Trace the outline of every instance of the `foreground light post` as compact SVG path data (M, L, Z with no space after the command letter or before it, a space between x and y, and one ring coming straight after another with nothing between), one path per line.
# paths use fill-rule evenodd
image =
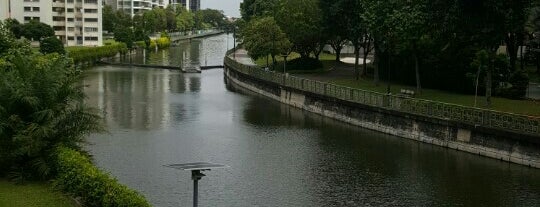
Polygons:
M191 163L177 164L165 165L165 167L167 167L175 169L187 171L191 171L192 175L193 185L193 207L197 207L198 205L198 181L206 175L201 172L204 171L209 171L212 169L227 168L228 166L220 164L209 163L205 162L198 162L196 163Z
M286 70L287 60L288 54L284 54L280 55L284 58L284 69L283 73L286 74Z

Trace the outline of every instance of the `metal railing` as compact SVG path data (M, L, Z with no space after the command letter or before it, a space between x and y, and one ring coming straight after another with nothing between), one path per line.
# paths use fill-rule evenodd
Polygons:
M228 51L224 61L226 66L231 69L252 77L303 91L347 101L364 105L405 113L426 117L457 122L470 125L502 130L522 134L536 136L540 136L540 117L535 117L471 107L440 102L406 97L392 95L331 84L270 71L266 71L259 67L244 65L230 58L231 51Z

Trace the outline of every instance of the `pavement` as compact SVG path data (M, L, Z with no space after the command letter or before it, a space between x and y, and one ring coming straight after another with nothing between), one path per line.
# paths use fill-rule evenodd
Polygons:
M538 100L540 100L540 84L531 82L530 84L529 82L529 88L527 92L527 98Z
M248 54L247 50L243 49L238 49L235 51L236 52L231 54L228 56L234 59L238 62L242 64L252 66L256 66L255 62L254 62Z

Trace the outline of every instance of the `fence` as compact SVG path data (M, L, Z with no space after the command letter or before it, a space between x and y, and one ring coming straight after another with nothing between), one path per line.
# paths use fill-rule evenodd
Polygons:
M535 117L470 107L427 100L397 96L336 85L292 76L265 70L255 66L249 66L241 64L229 57L230 50L225 58L225 65L241 73L266 81L303 91L351 102L409 114L458 122L470 125L502 130L522 134L536 136L540 136L540 117Z

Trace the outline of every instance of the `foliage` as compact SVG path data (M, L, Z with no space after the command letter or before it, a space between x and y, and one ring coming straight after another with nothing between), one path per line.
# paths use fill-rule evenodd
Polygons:
M155 41L158 48L159 49L164 49L170 47L171 43L170 39L167 37L162 37L155 40Z
M50 37L55 35L55 33L52 27L44 23L37 21L30 21L30 22L23 25L22 33L25 38L36 40L34 41L39 41L43 38Z
M299 53L302 57L307 58L312 51L314 51L320 41L322 32L321 31L321 10L319 9L317 0L282 0L280 2L278 14L276 20L281 29L286 33L288 38L293 44L293 50Z
M284 72L295 71L312 71L317 70L323 68L323 64L318 60L314 58L297 58L286 62L286 66L283 64L277 64L276 71Z
M278 4L279 0L244 0L240 5L240 9L242 17L244 21L249 22L251 19L259 17L263 17L274 16L275 11L276 7Z
M62 41L57 38L53 36L54 37L49 37L45 38L40 41L40 52L44 54L55 53L61 54L65 54L65 50Z
M64 191L83 199L85 206L94 207L145 207L150 206L143 196L121 184L115 179L100 170L92 164L89 158L81 153L69 148L59 147L56 152L57 168L58 176L54 183Z
M263 17L265 18L255 19L251 20L243 31L243 35L244 39L243 41L244 47L248 50L249 54L252 58L257 59L260 57L266 56L270 54L273 57L280 54L287 53L287 52L291 46L291 44L285 35L272 17Z
M132 29L128 27L120 26L121 27L117 27L114 32L114 38L116 41L125 43L128 49L132 49L133 47L133 42L135 41L134 37L134 33Z
M185 9L186 8L181 7L180 9L177 9L178 14L176 18L177 29L181 31L186 31L191 30L194 26L194 18L193 14Z
M9 65L5 65L0 68L0 93L3 97L0 101L0 164L5 167L1 171L10 170L10 178L21 182L27 179L44 179L54 175L53 164L51 157L55 146L62 145L77 149L84 136L89 133L101 130L100 117L96 115L93 109L86 107L82 101L84 96L80 83L82 71L73 68L71 60L57 54L41 55L25 51L16 53L8 59Z
M109 5L104 5L102 9L102 29L105 31L111 32L114 31L115 25L116 13L115 13L113 8Z
M79 64L77 63L90 62L94 62L102 58L109 57L113 57L119 53L123 54L127 52L128 49L125 43L116 43L116 42L109 45L98 47L75 47L67 48L67 52L69 57L73 59L74 63Z
M17 39L22 37L23 35L23 25L19 23L20 22L16 19L13 19L9 18L11 19L6 19L5 22L6 25L13 34Z

